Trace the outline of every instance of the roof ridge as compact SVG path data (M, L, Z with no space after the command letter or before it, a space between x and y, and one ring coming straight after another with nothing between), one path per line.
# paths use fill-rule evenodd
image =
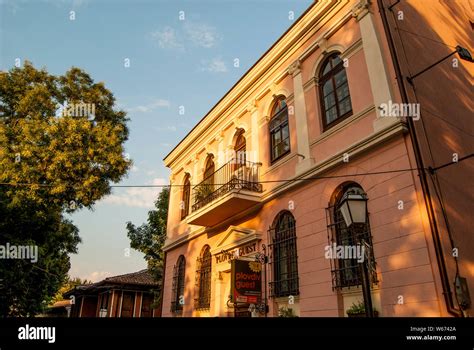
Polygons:
M103 281L106 281L110 279L122 277L126 276L139 274L141 273L148 272L148 269L144 269L142 270L141 270L134 272L124 274L113 276L106 277Z

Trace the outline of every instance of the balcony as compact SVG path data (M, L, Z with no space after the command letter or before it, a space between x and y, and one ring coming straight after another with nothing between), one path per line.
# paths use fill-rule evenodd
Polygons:
M256 163L238 159L232 159L206 178L192 189L191 200L192 205L191 212L188 219L188 223L196 225L207 226L213 226L259 203L262 190L262 186L259 182L259 169L262 163Z

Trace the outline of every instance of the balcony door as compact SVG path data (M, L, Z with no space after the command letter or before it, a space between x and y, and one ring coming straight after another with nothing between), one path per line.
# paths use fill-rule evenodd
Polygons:
M240 130L235 143L234 150L235 154L234 163L234 170L237 170L246 165L246 140L243 134L243 130Z

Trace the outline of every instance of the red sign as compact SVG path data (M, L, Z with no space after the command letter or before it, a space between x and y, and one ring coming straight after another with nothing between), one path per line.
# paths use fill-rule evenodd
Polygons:
M232 286L232 293L234 302L254 304L259 302L261 298L261 274L262 266L260 262L235 259L232 262L231 268L232 268L231 280Z

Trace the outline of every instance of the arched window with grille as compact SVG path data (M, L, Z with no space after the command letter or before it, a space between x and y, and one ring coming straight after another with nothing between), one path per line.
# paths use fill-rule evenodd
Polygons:
M348 194L365 194L362 188L357 183L348 183L339 187L334 197L334 206L328 208L332 217L332 223L328 226L331 230L330 247L333 247L334 243L338 247L357 247L361 241L365 242L364 249L364 260L368 258L369 273L371 274L371 282L377 283L377 278L375 266L375 261L372 246L372 239L370 229L369 220L367 216L366 223L353 223L350 228L346 225L341 208L342 200ZM347 287L358 286L362 284L362 278L358 258L338 258L332 260L333 286L336 289Z
M173 273L172 291L171 312L180 312L183 310L184 300L185 275L185 265L186 263L184 255L180 255L174 268Z
M210 252L210 248L207 244L202 250L200 255L197 259L196 268L197 266L196 275L196 287L195 309L210 309L211 287L211 274L212 256Z
M338 53L333 53L325 60L320 71L319 78L319 91L321 103L323 126L326 130L352 114L352 108L348 82L344 65Z
M270 159L272 163L279 159L290 152L290 141L288 117L288 110L285 98L281 96L276 99L272 109L269 125L270 147Z
M181 213L181 221L189 215L190 201L191 189L190 178L189 174L186 174L183 187Z
M296 235L296 223L292 214L287 211L282 211L276 217L269 231L269 235L271 251L272 274L272 280L270 283L270 294L274 297L280 297L292 295L294 296L299 294L299 286L298 269Z

